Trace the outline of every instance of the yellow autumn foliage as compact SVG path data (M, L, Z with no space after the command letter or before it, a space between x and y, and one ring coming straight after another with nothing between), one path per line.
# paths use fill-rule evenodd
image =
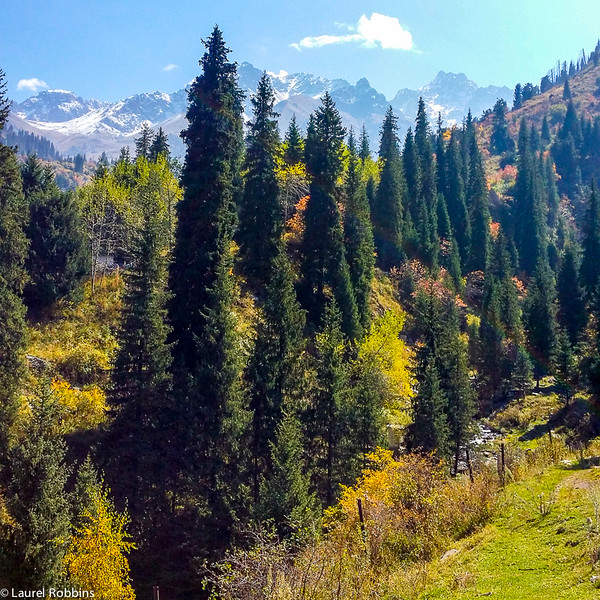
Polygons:
M414 394L414 381L411 373L412 353L400 336L404 323L405 315L400 309L391 309L373 321L367 334L358 349L358 360L363 364L376 369L382 374L385 382L386 392L384 399L384 406L390 426L395 429L400 429L406 426L410 421L410 399Z
M125 529L128 522L128 516L116 511L106 491L100 485L90 490L90 504L79 516L80 525L76 527L70 541L64 558L65 574L72 585L81 589L93 592L95 600L134 600L135 595L130 582L127 554L135 547Z
M108 408L104 391L94 385L80 389L71 387L65 380L54 379L51 387L62 410L61 429L63 434L69 433L83 429L94 429L104 422Z

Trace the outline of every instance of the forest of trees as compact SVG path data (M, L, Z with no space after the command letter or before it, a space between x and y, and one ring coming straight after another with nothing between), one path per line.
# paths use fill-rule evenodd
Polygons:
M95 598L149 597L156 584L165 598L203 597L204 566L245 542L250 524L269 524L279 537L300 544L319 530L322 511L336 502L342 485L353 485L376 448L390 446L397 453L433 454L454 475L475 434L475 418L549 374L554 376L567 403L577 389L600 394L600 196L595 181L600 173L600 121L578 116L571 101L562 124L539 131L523 118L516 141L509 132L506 103L496 103L489 147L482 146L480 124L469 115L461 126L431 128L422 99L413 126L401 142L393 109L386 111L375 159L366 132L346 131L332 98L326 92L303 134L293 119L282 141L278 127L274 92L265 73L252 100L253 115L243 135L242 92L221 31L216 26L205 42L200 74L190 86L185 161L179 175L163 131L143 127L133 158L125 148L113 166L101 159L91 182L72 192L59 191L52 170L33 155L20 162L8 144L0 149L0 586L23 590L62 585L97 590ZM50 365L37 374L26 368L28 326L46 318L58 301L73 307L87 293L97 298L116 264L123 282L112 359L94 371L87 359L59 379ZM106 418L72 424L60 394L106 399ZM491 203L485 164L491 153L517 169L502 202ZM0 131L11 107L0 70ZM391 289L387 303L381 301L382 289Z

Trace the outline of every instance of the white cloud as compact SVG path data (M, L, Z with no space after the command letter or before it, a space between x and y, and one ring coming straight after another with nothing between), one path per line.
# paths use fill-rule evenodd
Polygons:
M167 72L172 71L178 68L179 68L178 65L171 63L162 68L162 70Z
M29 79L22 79L18 81L17 86L17 90L28 90L32 92L36 92L40 89L48 89L49 86L44 81L37 78L31 78Z
M306 48L316 48L328 45L348 43L358 43L367 48L371 48L379 46L383 49L412 50L414 45L411 33L402 26L397 18L373 12L370 17L362 15L355 26L347 26L349 30L355 32L342 35L332 35L310 36L304 38L298 42L290 45L299 50ZM338 28L346 25L339 23L334 23Z

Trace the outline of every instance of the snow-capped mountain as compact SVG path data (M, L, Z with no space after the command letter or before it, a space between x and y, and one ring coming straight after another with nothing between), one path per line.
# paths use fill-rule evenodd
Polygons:
M160 92L138 94L114 103L83 99L72 92L61 90L46 90L14 106L8 121L16 130L21 129L49 138L61 154L73 155L79 152L94 157L105 151L109 157L117 156L121 147L132 145L144 122L149 122L154 129L161 127L168 135L174 155L183 155L183 145L178 133L186 127L185 115L188 91L182 89L172 94ZM440 112L446 124L460 122L470 108L474 116L491 107L500 96L510 102L512 94L510 88L491 86L480 88L464 75L440 72L431 83L417 90L401 89L390 102L363 77L354 85L342 79L331 80L304 73L290 74L282 70L279 74L269 73L277 101L275 109L280 115L280 129L283 133L294 114L301 127L305 127L309 116L319 104L319 100L327 90L336 103L346 127L353 127L357 132L365 125L374 150L377 145L379 130L387 107L391 104L399 117L398 121L401 137L414 121L419 96L424 98L432 124ZM246 121L252 114L250 99L263 72L245 61L238 68L239 84L245 95L244 105Z
M489 86L482 88L478 87L476 83L468 79L466 75L462 73L457 74L440 71L432 82L418 90L401 89L391 102L392 107L401 114L408 115L415 114L419 97L423 97L426 104L429 115L432 120L436 120L440 112L444 122L449 124L461 122L470 109L474 117L478 116L485 110L492 107L498 98L504 98L510 105L513 95L508 87Z

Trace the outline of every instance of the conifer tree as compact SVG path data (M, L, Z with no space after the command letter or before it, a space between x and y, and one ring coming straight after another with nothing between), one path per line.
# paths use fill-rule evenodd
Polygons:
M458 311L453 297L443 301L442 308L443 313L439 344L438 359L441 390L446 394L447 402L446 412L449 430L448 440L454 453L454 470L456 474L461 448L470 440L475 409L473 393L470 383L467 346L460 336L460 327Z
M236 65L227 61L228 49L217 26L204 44L207 50L201 60L202 72L191 85L187 115L189 126L182 134L187 147L181 182L185 189L184 197L177 207L178 217L174 255L170 275L172 298L169 311L172 327L174 384L178 399L181 431L178 441L183 448L180 454L183 492L187 498L197 498L189 507L192 523L198 523L197 527L187 527L186 560L191 560L193 553L218 552L227 542L235 516L242 502L245 460L240 460L240 444L249 424L240 383L240 367L232 306L234 296L232 240L235 225L242 145L242 94L236 83Z
M402 163L404 170L404 177L406 185L406 194L405 211L410 214L413 224L417 222L419 217L418 212L418 204L421 191L421 176L420 163L411 128L409 127L405 137L402 153Z
M7 485L8 474L4 470L9 444L10 429L17 410L17 396L20 390L25 365L24 360L26 330L24 306L20 297L26 278L24 266L27 253L27 241L23 229L27 213L18 163L13 149L0 143L0 227L0 324L0 384L0 483ZM3 72L0 69L0 134L5 123L11 103L7 99Z
M557 316L558 322L566 332L571 345L576 345L587 320L583 292L579 279L579 262L577 252L573 244L568 244L565 248L557 278L558 311Z
M349 158L344 187L345 195L344 234L347 259L349 265L350 277L355 296L360 323L365 332L368 328L371 316L369 300L371 292L371 281L373 276L374 262L374 247L370 216L370 210L365 187L361 175L361 160L356 150L354 138L351 130L348 144Z
M371 212L375 245L377 253L377 262L382 269L386 270L399 264L403 256L402 245L404 184L401 160L397 136L397 118L389 106L381 130L379 157L382 164L380 180Z
M502 323L500 291L497 279L493 276L488 276L486 280L486 287L478 336L479 342L479 378L481 382L480 393L482 397L493 397L501 388L505 371L504 343L505 339Z
M424 101L422 97L419 100L416 119L414 141L417 154L419 158L420 174L420 193L425 202L428 213L431 213L437 197L437 181L436 166L433 154L433 149L431 141L431 132L428 120Z
M555 285L552 272L546 262L539 260L529 287L524 309L524 321L527 332L528 343L536 360L535 369L535 376L539 385L539 381L550 365L551 353L556 344L557 335L556 314L556 296Z
M264 284L270 275L271 264L279 250L280 239L283 231L283 217L279 197L279 187L275 172L279 142L279 138L276 119L278 115L273 109L275 98L269 76L264 72L258 83L256 95L251 98L253 109L253 119L250 125L245 163L245 185L240 210L240 224L238 236L243 269L258 289Z
M7 94L7 85L5 79L5 75L4 71L0 68L0 131L2 131L8 118L12 104L12 101L9 100Z
M299 126L298 127L296 117L294 113L291 120L286 133L285 138L284 152L283 157L285 162L289 165L296 165L302 161L304 154L304 144ZM277 113L273 113L274 116Z
M582 244L583 252L580 272L581 284L588 299L592 299L597 290L600 280L600 201L594 182L592 182L591 191L583 225L583 237Z
M134 139L136 150L136 158L142 157L148 159L150 156L150 150L154 137L154 133L150 126L148 121L144 121L141 128L139 137Z
M548 146L551 141L551 135L548 120L545 114L542 121L541 132L541 140L544 148Z
M341 328L341 316L334 300L327 304L322 330L316 335L314 364L316 375L316 387L313 391L312 405L308 415L308 439L313 440L314 471L318 482L318 493L325 506L330 506L334 499L337 483L348 480L344 475L344 466L341 461L339 444L344 433L345 425L341 417L348 378L348 373L344 359L345 349L345 341Z
M158 131L154 137L148 151L147 159L154 162L158 159L159 155L163 155L168 161L170 157L170 150L168 140L166 135L161 127L159 127Z
M265 289L259 318L256 328L257 334L247 374L252 415L253 500L258 504L261 478L272 476L273 468L271 446L276 443L275 433L285 410L293 411L298 400L302 383L302 356L304 347L303 330L305 323L305 314L298 305L293 284L293 274L282 243L280 241L279 252L270 265L270 273Z
M458 245L462 265L464 270L471 242L471 226L466 205L464 185L462 174L462 162L458 140L457 130L453 130L446 154L447 185L446 200L448 212L452 226L454 236Z
M319 108L313 113L308 129L305 149L307 167L311 176L310 196L305 213L305 231L301 246L302 262L301 269L302 273L301 298L313 322L322 323L323 315L329 296L334 298L342 315L342 327L345 334L352 340L360 334L360 324L343 243L343 232L337 200L338 191L335 183L342 170L341 154L345 131L341 123L341 118L330 95L326 93Z
M522 270L529 275L533 274L539 260L547 260L547 241L546 218L541 190L540 171L540 165L531 148L529 132L524 118L519 129L518 158L518 169L515 190L514 220L515 224L515 241L519 255Z
M310 490L310 478L304 458L304 444L301 425L297 416L292 412L286 412L275 430L275 439L270 445L272 468L270 473L261 485L261 501L259 513L263 519L273 519L281 536L286 537L311 525L316 519L318 512L315 495Z
M468 270L473 271L478 270L485 271L490 260L490 224L491 220L489 208L489 197L481 155L478 148L475 136L472 136L469 151L469 178L467 188L467 204L470 208L471 222L471 244L469 249Z
M358 146L358 150L359 156L364 166L365 161L371 157L370 142L368 134L365 126L363 123L359 140Z
M508 126L506 116L507 108L507 104L505 100L501 98L495 102L493 109L493 130L490 139L490 150L496 154L501 154L514 148L514 143L511 138L508 130Z
M569 81L567 78L564 83L563 92L562 96L563 100L571 100L572 98L572 94L570 88Z
M1 547L0 576L5 584L20 590L48 588L60 584L63 568L64 545L56 542L68 538L70 515L69 497L65 489L70 469L65 465L66 444L55 432L58 419L57 404L48 380L39 387L31 404L32 413L25 440L11 449L9 456L10 482L6 489L6 502L9 513L15 521Z
M442 118L440 112L438 116L436 140L436 161L437 167L436 171L437 177L437 184L438 196L440 193L445 194L447 188L446 175L445 152L444 130L442 126Z
M72 193L61 192L55 184L53 174L42 167L35 157L29 157L22 169L23 179L28 183L24 190L29 209L29 218L25 231L29 244L26 266L29 278L24 290L25 301L29 307L41 308L51 304L60 298L67 297L79 288L84 278L89 272L89 253L83 230L83 224L79 208Z
M168 463L168 437L162 436L174 417L170 404L171 380L171 355L167 340L170 330L166 322L166 290L167 268L165 254L168 238L168 232L165 218L154 208L146 211L142 229L136 233L132 250L132 265L125 275L126 286L123 300L122 319L118 336L119 348L113 374L112 402L118 411L108 436L108 449L118 447L118 456L112 458L109 475L118 499L127 499L130 513L136 521L144 518L151 512L161 510L161 498L149 495L157 478L168 487L174 482L168 482L165 467Z
M440 380L433 356L428 355L421 366L421 372L417 378L418 384L417 392L413 399L413 421L407 431L406 441L408 449L420 451L425 453L436 452L443 457L447 455L449 448L449 431L445 413L447 406L447 399L440 386Z

